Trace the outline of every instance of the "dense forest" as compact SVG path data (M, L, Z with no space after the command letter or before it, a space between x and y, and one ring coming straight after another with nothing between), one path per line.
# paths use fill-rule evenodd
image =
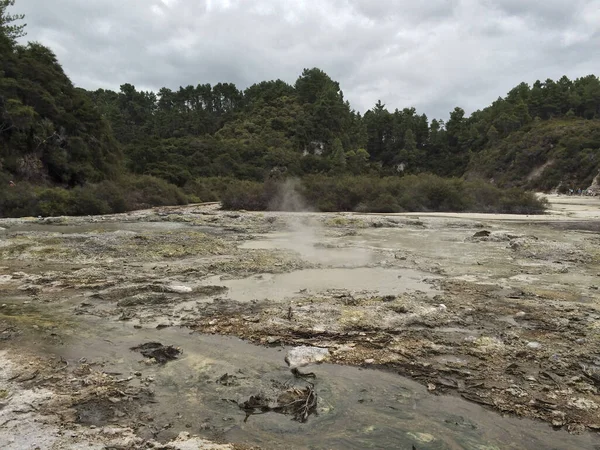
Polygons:
M325 209L408 210L483 208L477 203L411 202L406 199L408 185L437 185L442 193L451 185L462 191L493 182L494 197L520 197L496 189L520 187L545 190L590 186L600 167L600 80L596 76L522 83L484 109L467 116L459 106L450 113L448 120L429 119L412 108L390 110L380 101L363 114L352 109L339 84L318 68L305 69L293 85L280 80L259 82L243 90L230 83L191 85L174 90L165 87L155 92L140 91L130 84L123 84L118 92L107 90L88 91L73 86L51 50L38 43L19 44L17 40L24 35L23 17L8 13L15 0L0 0L0 215L48 214L86 214L121 211L142 206L228 199L236 192L269 191L269 183L291 177L300 178L306 195L327 185L346 197L360 183L364 192L355 192L356 202L345 206L333 199ZM508 201L491 209L516 211ZM268 207L263 200L256 207Z
M522 83L484 109L467 116L461 108L454 108L448 121L430 120L412 108L390 111L380 102L363 115L351 109L338 84L322 71L315 68L305 70L292 86L280 80L258 83L241 92L233 84L186 86L175 92L163 87L158 93L137 91L131 84L123 85L119 93L102 90L88 94L111 125L117 139L123 146L129 170L135 173L155 175L182 187L200 177L229 176L241 179L262 180L274 172L282 171L294 176L349 173L356 174L400 175L427 172L443 176L483 177L503 186L526 185L531 188L553 189L560 184L589 185L599 169L600 80L594 75L572 81L565 77L557 81L535 82L532 86ZM531 182L528 175L543 166L547 168Z

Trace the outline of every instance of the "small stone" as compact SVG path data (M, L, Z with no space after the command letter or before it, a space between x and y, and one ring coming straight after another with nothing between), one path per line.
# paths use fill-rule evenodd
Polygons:
M436 385L432 383L429 383L427 387L429 392L435 391L436 389Z
M588 341L587 340L583 338L576 339L575 343L582 345L580 344L584 344Z
M194 290L190 287L181 285L172 285L166 288L169 292L181 294L190 293Z
M411 438L415 440L420 443L426 444L435 441L435 437L432 435L427 433L415 432L407 432L406 434Z
M292 348L286 355L285 361L292 369L306 366L310 364L320 363L328 360L330 356L330 351L326 348L302 346Z
M365 359L364 362L366 364L374 364L375 360L373 359Z
M134 375L139 377L142 376L142 373L138 371L137 371L133 373L135 374Z
M521 319L525 317L526 315L527 314L523 311L518 311L514 316L515 319Z
M527 343L527 347L531 349L537 349L541 348L541 344L538 342L532 341Z
M438 306L438 310L441 312L446 312L447 310L447 306L444 304L439 304Z

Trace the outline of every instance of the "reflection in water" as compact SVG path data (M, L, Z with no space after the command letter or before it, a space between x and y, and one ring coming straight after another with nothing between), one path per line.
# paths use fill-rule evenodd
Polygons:
M252 417L244 424L245 413L235 404L269 389L273 383L295 383L284 361L285 349L258 347L233 338L192 334L180 329L164 329L158 337L155 329L135 330L124 324L108 328L98 323L91 323L85 328L90 335L78 336L64 346L47 349L73 361L85 356L89 360L103 360L107 362L102 370L126 373L142 371L144 377L153 376L157 403L147 409L157 423L171 423L173 432L186 431L207 437L275 449L285 448L344 449L386 448L411 449L413 444L418 449L469 449L473 450L593 448L593 435L572 436L563 431L555 432L546 424L502 416L456 397L430 395L423 386L390 372L324 364L311 367L316 374L315 389L318 395L318 415L310 417L306 424L300 424L283 415L272 413ZM148 366L140 361L140 355L128 349L134 345L159 338L164 344L180 346L184 352L181 358L164 366ZM232 382L216 383L227 372Z

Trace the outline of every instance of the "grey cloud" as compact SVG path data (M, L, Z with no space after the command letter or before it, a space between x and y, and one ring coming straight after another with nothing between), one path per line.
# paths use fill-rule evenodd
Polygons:
M368 18L374 20L390 19L392 18L407 21L420 20L418 21L433 20L437 18L448 17L459 3L459 0L430 0L426 2L409 2L402 0L375 1L367 0L349 0L349 4L354 7L356 11Z
M559 26L567 24L571 21L576 14L579 8L590 2L583 0L573 0L569 1L561 0L488 0L490 6L495 7L499 10L509 15L521 17L526 17L530 20L545 22L550 25Z
M52 47L74 83L89 89L102 87L116 89L126 81L144 89L173 88L200 83L235 82L241 89L261 80L280 78L293 83L304 67L320 67L338 81L353 107L363 112L380 99L391 109L415 106L420 114L445 119L456 105L470 112L482 108L520 82L559 77L564 74L574 77L600 72L600 61L594 56L599 45L600 0L431 0L424 2L409 0L252 0L18 0L13 10L27 14L28 40L37 40Z

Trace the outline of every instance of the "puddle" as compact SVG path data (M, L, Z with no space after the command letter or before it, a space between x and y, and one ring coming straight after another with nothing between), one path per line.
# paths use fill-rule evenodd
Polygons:
M337 267L357 267L364 266L381 261L385 256L368 249L344 246L344 238L333 239L307 232L305 233L273 233L263 239L251 240L242 244L239 248L244 249L290 250L296 252L303 260L322 265Z
M297 383L284 362L285 349L260 347L232 338L191 334L186 329L170 328L157 330L144 321L144 329L134 329L131 323L115 322L86 315L74 315L72 308L84 298L82 291L65 292L62 311L57 303L44 304L39 312L30 304L0 312L0 318L26 329L36 328L30 341L23 337L24 344L45 354L62 356L75 368L81 358L104 364L95 368L128 376L141 372L131 383L138 383L151 377L157 403L143 407L157 429L163 429L158 438L164 441L184 431L215 440L270 448L353 449L373 448L479 450L596 448L598 435L590 433L575 436L563 431L555 431L545 423L503 416L457 397L431 395L425 387L393 373L327 364L306 368L316 374L315 388L319 397L318 414L302 424L276 413L247 417L235 404L269 388L273 380L282 383ZM476 282L488 279L508 262L504 244L477 244L464 241L473 231L455 232L442 227L429 234L417 229L360 229L355 236L334 237L340 230L304 230L272 234L241 244L241 249L284 249L296 251L300 257L324 267L283 274L265 274L234 280L215 276L198 281L196 273L168 275L174 284L216 286L226 286L229 290L205 297L221 296L237 301L298 299L330 290L346 289L357 295L394 295L418 290L432 295L438 292L428 281L435 277L419 270L372 267L399 250L412 259L427 260L444 265L449 272L458 265L457 278ZM8 231L63 233L165 231L192 227L183 223L155 222L99 223L85 225L29 224L12 227ZM140 354L129 349L142 343L157 342L182 348L183 354L178 359L159 366L144 363ZM486 327L473 331L439 322L440 328L424 328L447 344L482 334ZM556 278L586 287L595 284L590 274L577 275L571 273L536 275L542 286ZM449 344L448 349L433 358L434 363L468 369L476 359L462 355L453 355ZM499 279L506 283L507 294L527 282L527 278ZM180 303L175 311L193 315L196 297ZM120 421L90 411L87 421ZM527 328L526 322L502 315L497 320ZM158 314L153 308L147 308L139 314ZM19 301L31 301L24 292ZM228 383L216 383L226 374ZM12 280L4 276L0 281L4 284ZM42 268L33 267L26 270L32 273ZM10 263L14 266L31 262L26 261ZM156 262L147 262L149 272ZM487 258L493 262L493 267L486 265ZM506 277L518 272L506 271ZM185 264L175 259L172 264Z
M361 449L367 448L430 449L540 449L593 448L594 439L591 434L576 436L554 431L547 425L529 420L504 417L455 397L433 396L422 386L392 373L326 364L309 367L316 373L315 388L319 399L317 416L311 416L306 424L300 424L283 415L271 413L251 417L244 423L245 414L232 401L243 401L273 381L295 383L284 361L285 349L258 347L233 338L192 334L180 329L167 329L159 331L148 329L135 330L124 324L103 325L99 322L85 326L85 336L76 336L56 347L46 344L45 349L74 363L83 356L89 361L104 361L103 370L121 372L125 375L140 370L144 377L152 376L157 403L147 407L147 413L154 418L153 424L172 424L168 431L172 436L184 430L207 438L260 446L266 449L295 448L328 449L332 448ZM183 348L183 356L164 366L146 365L130 347L144 342L158 341ZM236 381L225 385L215 382L227 372Z
M298 298L334 289L343 289L355 292L371 293L381 295L396 295L410 291L420 291L431 294L437 291L428 283L424 279L433 277L427 273L409 269L357 268L334 268L330 269L306 269L283 274L262 274L239 280L227 280L218 275L203 280L203 285L225 285L229 290L223 297L243 302L267 299L274 301L279 301L291 298Z

